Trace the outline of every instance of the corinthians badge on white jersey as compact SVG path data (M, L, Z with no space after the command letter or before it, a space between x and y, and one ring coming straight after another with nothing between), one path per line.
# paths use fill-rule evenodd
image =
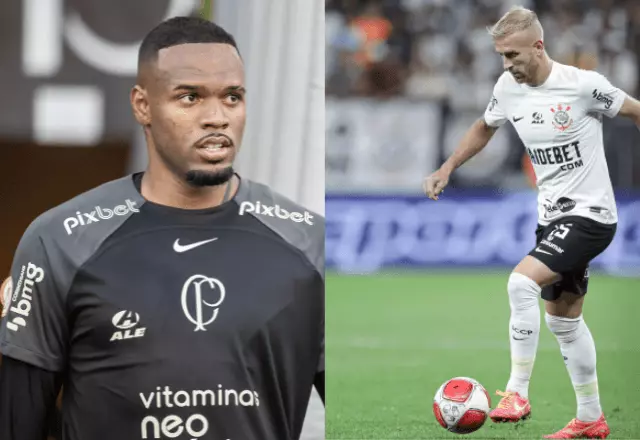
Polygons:
M549 110L553 113L553 124L556 129L563 132L568 129L571 125L573 121L569 113L571 106L567 105L559 104L555 107L553 107Z
M225 287L219 280L201 275L192 275L183 285L181 297L181 303L183 311L188 320L195 325L194 331L206 331L205 327L215 321L219 311L219 307L225 299Z

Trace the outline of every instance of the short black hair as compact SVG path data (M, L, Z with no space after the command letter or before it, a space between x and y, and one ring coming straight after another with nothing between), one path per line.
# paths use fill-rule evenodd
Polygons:
M215 23L199 17L173 17L159 24L146 35L139 48L138 61L139 66L144 62L151 61L157 59L158 52L162 49L182 44L197 43L215 43L228 44L232 46L239 52L236 42L233 36L220 26Z

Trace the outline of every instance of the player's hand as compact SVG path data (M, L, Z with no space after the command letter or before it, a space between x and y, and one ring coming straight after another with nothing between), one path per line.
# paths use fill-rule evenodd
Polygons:
M5 305L4 303L7 298L5 298L5 290L8 286L9 278L8 276L2 283L0 287L0 317L2 314L3 308Z
M440 168L426 178L423 183L423 189L425 193L430 199L434 200L438 200L439 196L447 185L449 181L450 171L449 173L446 169Z

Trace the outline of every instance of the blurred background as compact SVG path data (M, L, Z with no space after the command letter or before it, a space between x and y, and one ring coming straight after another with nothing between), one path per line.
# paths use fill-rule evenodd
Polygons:
M537 212L531 164L511 124L504 124L483 152L457 170L437 204L422 195L422 180L448 158L471 123L483 115L503 65L486 30L515 4L535 10L543 24L547 51L554 60L603 73L612 83L637 99L640 94L640 0L326 0L326 213L328 380L327 438L454 438L439 428L430 413L431 398L440 384L453 375L474 376L492 391L505 388L509 368L507 279L510 271L533 247ZM605 154L617 196L620 221L614 242L594 263L585 313L598 347L604 406L639 407L620 379L628 365L640 366L639 344L628 335L639 332L629 311L640 308L640 132L628 119L604 119ZM535 417L535 422L517 433L501 426L470 435L480 438L536 438L560 428L574 416L574 396L555 341L543 325L539 359L535 374L534 400L549 402L550 396L562 396ZM618 413L621 425L635 419Z
M147 158L142 132L133 117L128 94L135 83L138 48L143 36L163 20L178 15L198 15L214 20L235 36L246 65L248 97L248 122L243 144L235 167L242 176L262 182L312 210L324 214L324 58L323 49L324 17L322 0L139 0L132 2L124 0L16 0L0 2L0 25L3 37L0 41L0 82L3 86L3 98L0 106L0 200L4 209L0 217L0 276L8 274L14 250L24 230L39 214L99 184L146 168ZM303 439L324 439L324 409L314 393Z

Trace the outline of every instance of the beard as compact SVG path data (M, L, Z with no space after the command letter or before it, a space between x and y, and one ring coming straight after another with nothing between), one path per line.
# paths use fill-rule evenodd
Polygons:
M184 170L190 166L186 164L169 148L164 148L162 143L156 142L154 137L155 150L157 156L167 169L175 175L180 177L191 186L195 188L199 188L211 186L218 186L226 183L234 176L235 172L232 164L226 167L214 170L200 169L195 169Z
M190 185L195 187L216 186L227 183L233 176L235 172L232 166L229 166L220 170L213 171L201 170L191 170L186 173L185 179Z

